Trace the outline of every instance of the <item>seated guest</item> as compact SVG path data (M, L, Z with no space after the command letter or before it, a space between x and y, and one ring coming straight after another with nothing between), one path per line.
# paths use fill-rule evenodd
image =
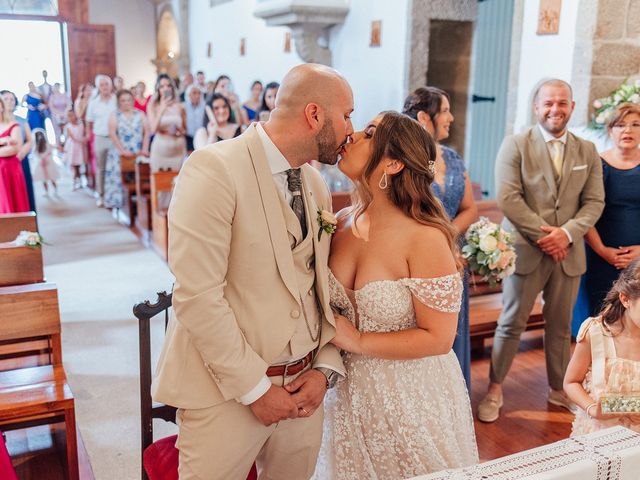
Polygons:
M449 95L443 90L433 87L420 87L405 99L403 113L418 121L430 134L437 143L437 152L435 162L434 182L432 184L432 190L442 203L448 216L456 230L459 244L463 242L465 233L469 226L477 220L477 208L474 201L471 183L462 158L452 149L439 143L449 137L449 130L454 118L450 110ZM458 318L457 333L452 347L459 361L468 388L470 389L470 347L468 281L468 271L464 276L462 302Z
M627 267L632 260L640 256L640 166L640 106L633 104L622 104L608 124L608 133L615 146L601 154L605 195L605 207L602 215L594 227L589 230L585 237L587 244L587 268L584 281L591 316L595 316L600 309L602 301L617 277L620 269Z
M29 211L29 203L24 175L22 169L21 162L17 155L21 148L22 144L22 138L19 126L17 122L11 120L10 112L5 106L4 99L0 96L0 213L16 213Z
M150 164L152 173L163 169L179 171L186 153L186 142L185 138L186 126L186 112L184 107L177 99L177 90L173 81L167 74L160 74L157 79L154 97L150 102L147 108L151 134L155 134L150 151Z
M262 99L262 102L259 115L259 121L266 121L269 119L270 113L275 107L275 101L278 90L280 85L276 82L270 82L265 86Z
M618 425L640 432L640 412L603 413L602 403L608 395L619 396L636 394L640 383L640 279L640 260L636 259L622 272L605 298L598 316L589 318L583 323L578 334L576 347L568 366L564 382L564 388L569 397L580 407L573 424L572 436L586 434L602 429Z
M206 112L204 122L204 126L197 131L194 140L194 145L196 149L201 148L206 145L237 137L241 134L241 126L236 123L231 122L231 108L228 99L220 94L214 94L205 109Z
M250 122L257 120L258 113L260 109L261 105L261 97L263 90L263 84L257 80L252 83L251 89L251 97L248 101L243 104L243 108L246 112L247 118Z
M144 114L134 107L134 98L130 90L120 90L117 94L118 109L112 114L109 120L109 132L113 145L108 154L106 172L104 206L110 208L121 209L123 202L123 190L121 170L121 157L141 156L149 157L149 128L147 120Z
M202 93L198 87L192 84L187 87L185 92L186 100L184 103L184 107L186 112L186 142L188 154L194 150L193 140L197 130L202 126L203 120L205 117L205 102Z

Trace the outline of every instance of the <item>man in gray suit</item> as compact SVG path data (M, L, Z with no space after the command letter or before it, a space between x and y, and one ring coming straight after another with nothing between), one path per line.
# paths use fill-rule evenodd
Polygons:
M570 85L563 81L555 79L543 82L535 93L533 105L538 124L522 134L509 136L504 139L496 160L497 201L505 216L503 226L515 232L515 245L517 256L515 273L503 281L503 308L494 337L488 393L478 406L478 418L486 423L495 421L503 404L502 383L511 365L536 297L543 291L545 328L545 355L547 374L550 387L548 402L570 409L574 406L563 392L563 379L570 355L571 325L572 310L577 296L580 276L586 269L583 236L598 219L604 207L604 196L601 161L594 145L568 132L566 127L575 106Z

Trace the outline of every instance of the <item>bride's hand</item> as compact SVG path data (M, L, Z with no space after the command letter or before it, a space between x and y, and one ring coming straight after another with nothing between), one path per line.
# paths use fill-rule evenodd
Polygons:
M332 344L343 350L353 353L361 354L362 352L361 342L362 338L362 333L358 330L355 327L348 319L343 316L338 314L333 314L336 322L336 335L331 341Z

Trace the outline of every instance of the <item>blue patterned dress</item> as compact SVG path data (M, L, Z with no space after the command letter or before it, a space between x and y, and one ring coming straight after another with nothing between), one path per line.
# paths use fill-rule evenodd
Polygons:
M144 129L143 124L143 113L138 110L134 110L131 117L127 118L121 111L116 110L116 123L117 121L116 133L124 148L131 153L135 153L141 151L143 142ZM107 208L122 208L123 200L123 189L120 164L120 154L116 148L111 148L108 153L105 170L104 205Z
M451 148L442 145L442 153L446 166L444 185L441 185L434 181L432 187L434 194L440 199L449 218L453 220L459 212L460 205L464 195L465 185L465 167L462 158ZM470 355L469 310L468 272L465 271L463 286L463 296L459 314L456 337L454 341L453 348L461 367L468 389L470 389Z

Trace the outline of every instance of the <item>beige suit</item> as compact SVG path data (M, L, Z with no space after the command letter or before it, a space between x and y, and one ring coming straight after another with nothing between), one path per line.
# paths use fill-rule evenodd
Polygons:
M291 478L302 477L314 466L321 435L322 408L312 418L287 421L265 428L247 407L236 400L254 388L264 376L268 366L285 352L298 327L302 306L289 231L296 231L288 222L256 128L253 124L244 134L236 139L215 144L193 153L181 170L169 211L169 264L176 277L173 296L174 312L170 320L152 391L155 400L179 407L181 478L243 478L256 456L265 459L265 449L272 444L279 452L273 460L275 473L285 460L291 464ZM328 342L336 333L329 303L327 268L330 238L324 233L318 241L317 209L332 210L330 193L318 172L312 166L304 165L302 171L304 200L315 254L315 291L322 314L319 347L314 363L330 366L337 371L344 372L339 351ZM295 438L305 428L311 428L309 452L295 453L304 443ZM287 429L293 429L289 439Z
M560 391L569 358L571 316L579 285L579 277L586 269L583 235L598 219L604 207L604 194L601 163L594 144L568 133L560 179L555 175L550 155L539 127L535 126L526 132L505 138L497 157L496 172L497 201L505 216L504 227L515 231L516 273L503 282L503 309L494 338L491 368L491 382L502 383L510 367L536 296L543 290L545 327L545 355L550 387ZM557 263L537 246L536 241L546 236L540 226L562 226L571 236L573 243L564 261Z

